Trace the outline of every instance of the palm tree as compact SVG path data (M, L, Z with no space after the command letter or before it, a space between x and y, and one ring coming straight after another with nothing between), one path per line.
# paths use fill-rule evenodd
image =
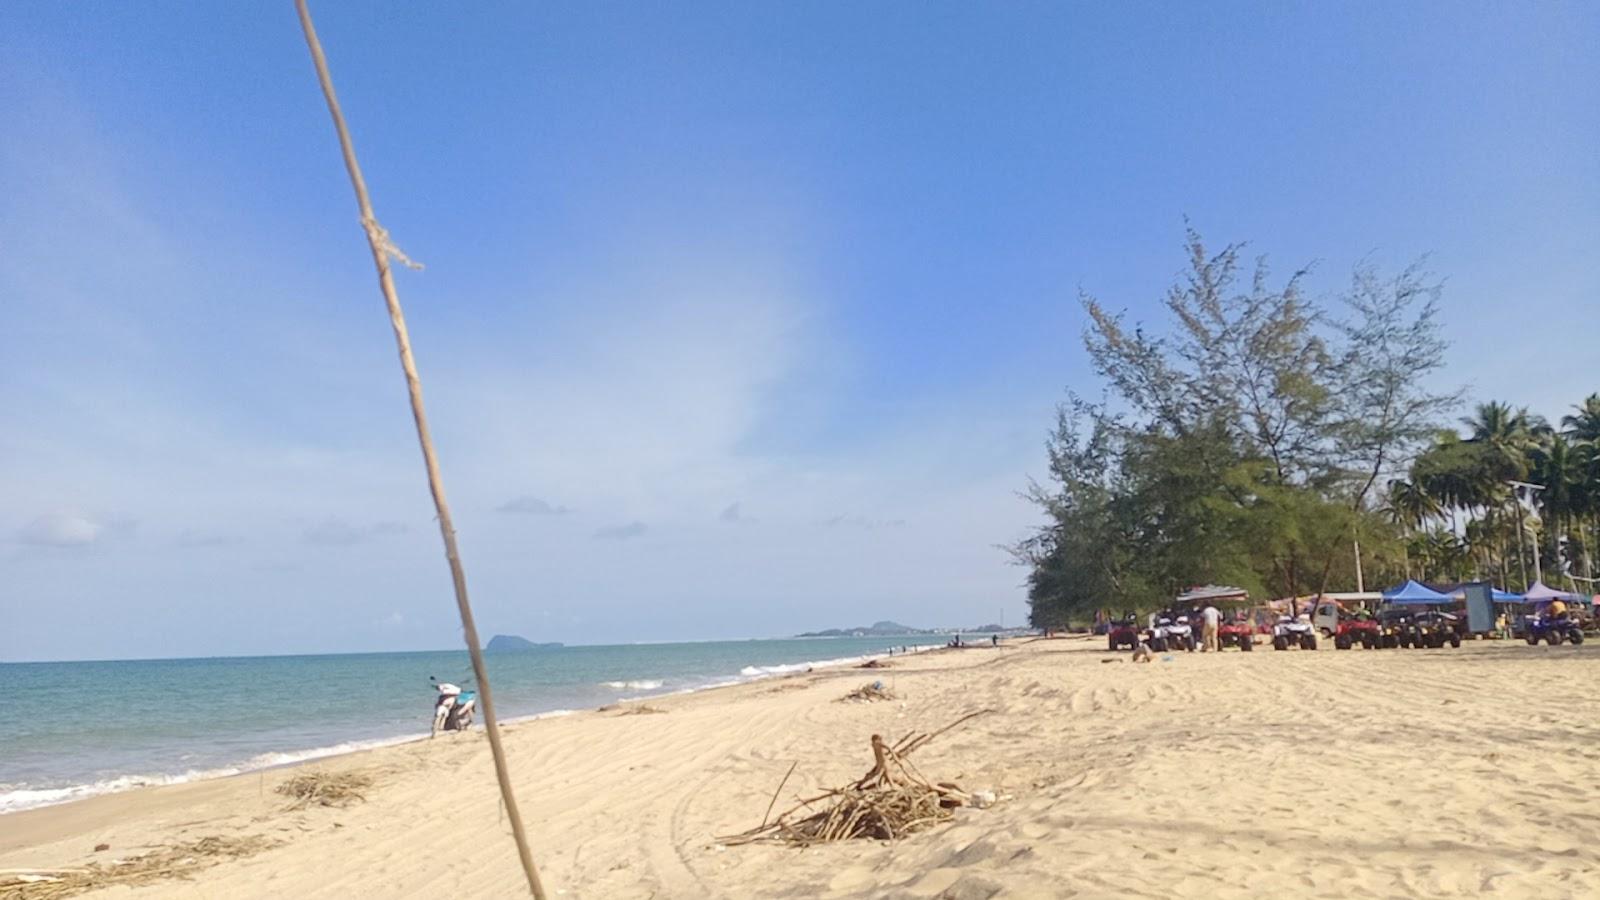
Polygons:
M1446 528L1438 528L1417 537L1411 544L1410 550L1421 562L1421 572L1423 579L1458 580L1464 575L1471 560L1471 548L1465 541Z
M1574 555L1581 559L1584 577L1594 577L1593 552L1596 537L1600 537L1600 439L1582 441L1574 445L1573 452L1576 459L1576 482L1573 487L1572 524L1576 539ZM1591 396L1590 400L1595 400L1598 396ZM1563 421L1570 426L1570 421Z
M1494 542L1503 549L1514 549L1520 569L1526 569L1522 527L1507 530L1498 520L1517 509L1510 504L1519 502L1509 488L1508 481L1527 479L1530 466L1530 455L1540 442L1548 440L1554 433L1545 420L1532 414L1524 407L1514 407L1506 403L1493 401L1476 405L1473 415L1460 420L1471 431L1467 442L1479 451L1478 467L1471 482L1482 501L1481 506ZM1502 579L1509 574L1502 568ZM1508 537L1510 546L1501 542Z
M1478 404L1473 415L1460 420L1471 431L1467 442L1476 445L1484 451L1482 475L1500 481L1525 478L1527 471L1527 452L1534 445L1537 432L1548 427L1543 421L1530 415L1525 408L1514 408L1508 404L1493 401Z
M1443 508L1439 500L1415 482L1396 478L1389 483L1389 494L1384 509L1391 521L1409 531L1420 530L1427 521L1443 516Z
M1550 437L1532 450L1530 457L1530 475L1545 488L1538 492L1535 501L1546 524L1549 541L1547 560L1554 564L1556 571L1563 571L1560 548L1561 539L1566 535L1566 526L1577 509L1582 486L1582 458L1564 438L1557 434Z
M1460 440L1454 432L1445 432L1439 436L1434 446L1419 456L1412 465L1410 482L1419 487L1442 508L1450 512L1452 530L1456 525L1456 511L1469 511L1482 500L1475 473L1478 468L1476 447Z
M1529 435L1531 424L1526 408L1518 409L1497 400L1477 404L1472 415L1464 417L1459 421L1469 429L1468 440L1480 443L1525 440Z
M1402 529L1402 561L1406 579L1411 577L1411 554L1406 537L1421 530L1424 525L1431 520L1442 517L1443 510L1438 500L1415 482L1395 478L1389 484L1388 497L1383 510L1391 522Z
M1576 413L1563 416L1561 421L1566 436L1574 442L1600 443L1600 393L1590 394L1581 404L1573 406Z

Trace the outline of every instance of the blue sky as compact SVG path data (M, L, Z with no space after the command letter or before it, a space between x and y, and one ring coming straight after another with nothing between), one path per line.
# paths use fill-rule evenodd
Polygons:
M1284 270L1316 260L1315 289L1335 292L1360 258L1395 269L1424 252L1445 279L1450 382L1554 416L1597 387L1586 359L1599 328L1600 14L1587 4L589 4L348 3L319 3L318 24L383 223L427 271L400 277L483 631L576 642L763 636L884 618L940 625L1023 618L1022 574L996 548L1036 520L1014 492L1042 468L1041 440L1063 389L1095 390L1081 348L1080 288L1146 319L1181 266L1184 215L1216 243L1244 239ZM0 660L452 647L458 632L392 346L346 182L290 3L5 4L0 19L0 533Z

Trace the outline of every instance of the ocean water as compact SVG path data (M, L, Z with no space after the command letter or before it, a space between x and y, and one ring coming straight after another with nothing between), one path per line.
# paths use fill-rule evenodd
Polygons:
M0 814L140 786L221 776L427 736L434 697L428 676L467 686L472 683L470 660L465 651L43 663L0 663ZM592 708L622 699L689 691L828 665L839 665L887 652L891 638L831 638L589 646L485 655L498 713L503 720ZM941 637L903 638L896 646L943 643Z

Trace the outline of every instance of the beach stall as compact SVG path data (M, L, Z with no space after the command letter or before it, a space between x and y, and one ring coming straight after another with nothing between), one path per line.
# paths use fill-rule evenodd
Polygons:
M1384 646L1417 647L1441 647L1447 643L1453 647L1459 647L1463 638L1464 618L1436 607L1454 607L1456 600L1451 594L1439 591L1413 580L1408 580L1402 584L1381 593L1386 605L1380 613L1380 624L1384 637Z
M1536 644L1542 639L1554 645L1567 640L1574 644L1583 643L1582 624L1590 615L1593 599L1590 595L1564 591L1537 581L1522 595L1525 605L1524 614L1518 618L1515 632L1530 644ZM1559 599L1570 608L1564 625L1550 620L1546 615L1548 606Z
M1386 603L1403 606L1420 606L1449 605L1454 603L1455 599L1452 595L1435 590L1414 580L1408 580L1402 584L1382 592L1381 596Z
M1250 600L1247 590L1233 586L1209 584L1190 588L1175 598L1175 608L1201 610L1208 604L1217 606L1223 614L1218 630L1219 648L1236 646L1245 651L1252 650L1257 627L1248 608Z
M1515 627L1508 624L1518 618L1516 607L1520 607L1523 601L1522 595L1508 592L1483 581L1470 581L1444 587L1440 590L1451 595L1457 606L1457 611L1468 623L1467 630L1473 634L1507 636L1515 631Z
M1522 601L1532 609L1536 610L1558 599L1569 605L1580 620L1592 617L1594 598L1588 594L1564 591L1549 586L1537 580L1522 597Z
M1547 603L1558 598L1567 603L1576 603L1586 605L1591 604L1591 599L1588 595L1564 591L1546 585L1541 580L1533 584L1522 596L1524 601L1530 603Z

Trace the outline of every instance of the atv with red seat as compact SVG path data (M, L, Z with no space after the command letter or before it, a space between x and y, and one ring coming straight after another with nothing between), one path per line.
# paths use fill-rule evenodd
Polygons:
M1377 620L1341 617L1334 633L1334 644L1336 649L1343 650L1351 649L1358 645L1366 649L1378 649L1382 642L1382 630Z
M1220 622L1218 629L1218 645L1219 649L1236 646L1242 651L1248 652L1253 650L1256 627L1253 621L1243 616L1236 616Z
M1111 621L1107 633L1109 650L1114 652L1123 649L1133 650L1140 644L1141 636L1137 624L1137 618L1132 611L1126 611L1121 618Z

